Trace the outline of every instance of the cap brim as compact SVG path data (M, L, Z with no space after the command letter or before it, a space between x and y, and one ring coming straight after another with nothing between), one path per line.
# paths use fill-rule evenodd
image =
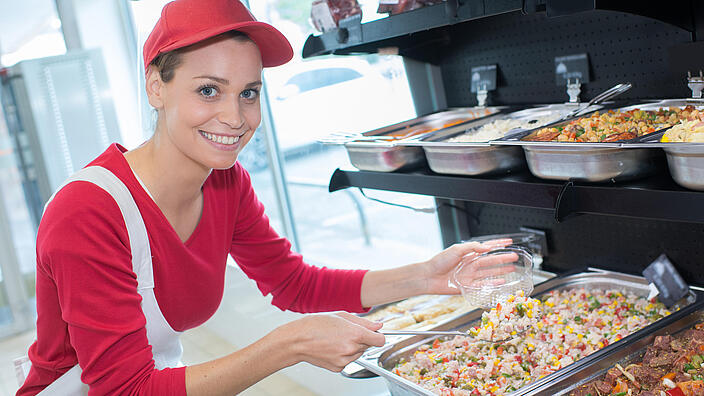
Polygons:
M257 21L248 21L218 27L201 31L194 34L185 39L177 41L163 48L159 53L163 53L188 46L229 31L235 30L247 34L258 47L261 54L263 67L273 67L283 65L292 59L293 55L293 50L289 42L283 34L271 25Z

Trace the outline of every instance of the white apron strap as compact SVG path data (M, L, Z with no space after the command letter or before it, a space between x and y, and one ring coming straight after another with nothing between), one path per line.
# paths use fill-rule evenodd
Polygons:
M98 165L84 168L77 172L67 180L58 188L57 192L66 185L74 181L83 181L90 182L102 188L114 198L123 216L128 234L131 249L133 270L137 277L138 291L142 298L142 310L146 319L146 330L149 343L152 347L152 352L156 368L161 369L180 366L180 360L183 350L178 333L169 325L159 307L154 294L154 281L150 246L147 232L143 219L133 198L127 187L110 171ZM45 396L55 395L70 396L87 395L88 387L80 381L82 370L77 364L38 395ZM56 192L50 199L47 204L54 198Z

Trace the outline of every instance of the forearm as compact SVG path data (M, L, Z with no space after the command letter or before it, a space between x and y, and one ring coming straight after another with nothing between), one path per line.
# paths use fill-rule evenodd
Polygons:
M412 264L388 270L372 271L367 272L363 279L361 289L361 302L364 307L370 307L395 301L422 294L428 293L429 289L429 281L423 265L419 264Z
M276 336L271 333L258 341L244 348L219 359L192 366L186 367L186 388L188 396L213 395L228 395L238 394L274 372L297 363L298 362L285 338Z

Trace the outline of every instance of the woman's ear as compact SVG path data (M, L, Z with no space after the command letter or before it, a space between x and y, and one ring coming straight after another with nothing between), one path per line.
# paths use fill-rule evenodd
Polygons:
M146 91L149 102L151 106L158 110L162 108L163 104L162 91L164 83L161 78L160 74L154 65L150 65L146 74Z

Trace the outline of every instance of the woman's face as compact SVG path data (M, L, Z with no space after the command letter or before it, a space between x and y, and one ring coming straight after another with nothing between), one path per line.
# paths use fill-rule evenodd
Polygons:
M237 156L252 137L261 120L260 99L262 64L258 47L252 41L230 38L219 38L194 47L183 53L181 63L176 69L172 80L165 84L158 78L158 96L153 104L159 110L159 124L157 132L162 140L167 139L166 144L171 145L192 161L207 169L227 169L235 163Z

